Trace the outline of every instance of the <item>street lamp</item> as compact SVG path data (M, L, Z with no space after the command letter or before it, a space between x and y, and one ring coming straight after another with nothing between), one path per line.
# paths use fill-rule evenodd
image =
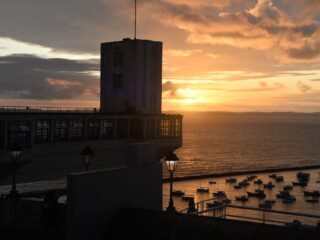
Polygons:
M19 159L21 155L21 149L19 145L18 144L14 144L11 148L10 150L10 154L13 161L12 168L12 173L13 177L12 182L12 188L9 194L8 195L9 198L15 198L19 197L19 195L16 189L16 168L17 162Z
M172 191L173 185L173 174L177 167L177 163L179 160L179 159L173 151L171 151L165 156L164 160L166 163L166 167L170 175L170 196L169 205L167 209L167 212L173 213L176 212L173 201Z
M83 156L84 164L87 172L88 170L89 172L89 168L92 161L94 157L94 153L92 149L91 149L88 144L85 149L81 152L81 155Z

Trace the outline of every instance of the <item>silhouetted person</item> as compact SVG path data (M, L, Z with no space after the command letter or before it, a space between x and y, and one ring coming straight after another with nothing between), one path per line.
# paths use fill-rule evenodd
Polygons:
M193 213L197 211L196 207L195 209L195 204L194 199L190 199L189 202L189 207L187 211L187 213Z
M56 190L51 190L44 196L43 207L43 218L45 225L49 228L56 228L58 223L59 217L59 210L58 199L59 197Z

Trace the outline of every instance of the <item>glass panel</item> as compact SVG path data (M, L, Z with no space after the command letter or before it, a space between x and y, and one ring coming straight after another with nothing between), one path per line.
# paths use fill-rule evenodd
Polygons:
M88 139L99 139L100 133L100 123L98 119L90 119L88 122Z
M172 122L168 119L161 119L160 122L159 137L170 137L170 122Z
M70 120L69 125L70 135L70 139L73 140L83 140L84 138L84 133L85 129L84 124L84 120L82 119L76 119L74 120Z
M48 120L38 120L36 121L35 132L35 143L40 143L49 142L50 140L50 121Z
M30 125L30 121L11 121L9 122L8 137L8 146L10 147L14 145L15 144L20 144L18 145L22 148L27 148L31 146L31 136Z
M180 122L181 123L179 119L174 119L174 127L173 125L174 133L174 137L181 137L181 126Z
M54 141L58 142L61 141L67 141L68 139L68 124L67 120L61 119L57 119L59 120L54 120L53 124L53 128L54 134L53 132Z
M114 120L112 119L108 119L106 120L102 120L101 124L102 130L102 138L106 139L110 139L114 138Z

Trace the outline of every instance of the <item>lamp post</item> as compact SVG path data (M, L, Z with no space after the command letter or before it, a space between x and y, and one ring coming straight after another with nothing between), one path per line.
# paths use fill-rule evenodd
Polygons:
M174 206L172 193L173 189L173 174L177 167L177 163L179 160L179 159L173 151L170 151L165 157L166 167L170 175L170 196L169 205L167 209L167 212L171 213L175 213L176 211L175 207Z
M8 195L9 198L15 198L19 197L19 195L16 189L16 164L21 155L21 149L19 145L18 144L14 144L11 148L10 150L10 154L12 159L12 173L13 177L12 182L12 188L9 194Z
M94 153L92 149L91 149L88 144L85 149L81 152L81 154L83 157L85 167L86 171L89 171L89 168L92 161L94 157Z

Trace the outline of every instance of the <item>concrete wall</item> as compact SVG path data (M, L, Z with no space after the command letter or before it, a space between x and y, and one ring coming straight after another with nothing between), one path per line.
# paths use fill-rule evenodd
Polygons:
M24 150L18 163L25 164L18 169L16 175L17 179L17 183L31 182L36 181L47 180L66 177L71 173L84 171L85 167L84 166L83 160L80 154L83 149L88 145L94 150L95 157L91 165L91 170L96 170L114 167L122 167L134 165L135 159L127 159L127 155L132 155L126 151L140 151L140 158L143 158L145 155L144 151L150 151L148 150L133 150L127 147L134 144L127 140L102 140L98 141L86 141L74 142L52 143L36 145L30 150ZM174 139L150 139L149 141L155 144L155 147L158 153L158 159L168 152L171 149L175 149L181 147L181 139L178 138ZM8 175L0 180L0 185L4 185L11 184L12 180L11 171L11 166L12 160L8 153L5 155L0 155L0 167L2 167L1 163L6 163L7 171ZM135 143L139 145L143 143Z
M128 105L134 109L141 113L154 114L161 114L162 84L162 43L160 42L145 40L136 40L124 39L123 41L104 43L101 46L101 89L100 94L101 112L125 112ZM123 88L119 89L114 88L113 80L115 74L123 76ZM114 52L123 52L123 66L114 66Z
M107 225L109 219L115 211L122 207L127 206L149 209L161 210L162 204L162 172L160 163L150 163L135 167L84 173L74 174L69 175L68 180L68 210L67 219L68 239L101 239Z
M21 157L18 161L17 179L17 183L31 182L45 180L49 180L66 177L69 173L83 171L84 165L81 155L81 151L88 145L94 150L95 156L91 166L92 171L109 167L117 167L126 166L126 156L127 146L133 142L142 142L146 141L155 143L159 154L159 157L171 150L181 147L182 143L182 134L176 136L172 133L170 137L163 138L157 134L161 131L156 127L154 130L154 138L149 138L147 132L147 120L151 119L155 121L162 119L172 120L173 123L177 118L180 122L182 128L182 116L178 115L160 115L150 116L142 115L138 118L143 121L143 127L141 130L143 133L143 138L139 139L130 138L130 130L128 132L128 137L124 139L118 139L115 133L113 139L103 139L101 134L97 140L92 140L87 137L88 128L85 128L85 136L83 140L68 140L65 142L55 142L53 139L53 126L50 133L51 141L44 143L35 143L35 138L36 124L37 120L44 120L51 121L52 127L54 120L61 119L66 120L83 119L86 127L90 119L102 120L109 119L117 120L122 118L128 120L130 129L130 120L138 117L133 115L128 116L120 115L98 114L92 114L50 113L12 113L0 114L0 123L5 123L6 127L0 134L4 134L5 144L3 149L0 145L0 185L4 185L11 184L12 178L11 174L12 162L8 149L10 148L8 141L8 125L10 121L23 120L29 121L31 126L31 131L29 140L30 144L30 148L23 150ZM115 121L115 132L116 128L117 121ZM100 127L100 134L102 132Z

